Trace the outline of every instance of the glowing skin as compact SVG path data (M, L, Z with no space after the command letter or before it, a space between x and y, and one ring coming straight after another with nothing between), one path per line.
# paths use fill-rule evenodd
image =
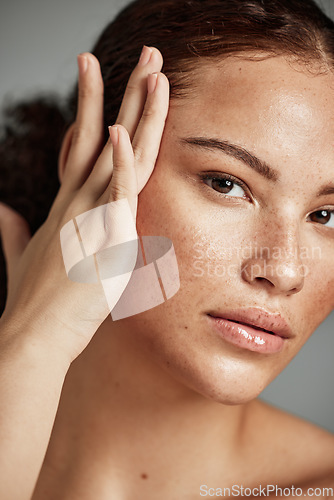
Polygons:
M135 316L114 322L108 317L81 356L74 361L68 374L40 483L40 499L55 491L82 498L82 486L89 480L89 498L108 492L123 498L191 498L197 498L200 483L229 486L238 483L251 488L261 484L299 484L328 473L334 461L334 440L324 431L253 400L288 363L334 307L334 216L328 217L328 225L310 219L310 215L326 206L334 211L334 193L316 198L316 191L334 180L334 78L332 74L314 76L289 66L283 57L257 62L232 59L203 65L194 77L194 86L189 97L171 102L158 160L152 175L138 198L137 234L169 237L173 241L180 272L180 290L164 304ZM225 341L210 326L207 312L258 306L284 316L292 328L292 335L278 352L267 354L251 351ZM230 155L181 142L190 137L223 140L242 146L274 168L280 180L275 184ZM226 198L213 189L217 182L200 178L208 174L230 174L248 186L246 193L239 186L233 186ZM264 259L255 249L264 249Z
M334 307L334 213L325 225L310 220L308 215L326 206L334 210L334 193L316 199L315 194L323 184L331 184L334 178L334 154L332 140L334 129L334 75L314 76L290 67L282 57L259 62L231 60L221 65L209 65L196 76L195 92L190 98L172 102L157 164L149 183L140 196L138 220L138 230L143 234L164 234L174 242L180 270L181 289L174 298L162 306L123 323L125 328L136 329L136 336L150 339L160 363L187 385L222 403L241 403L253 398L282 370ZM222 341L208 327L206 312L250 306L262 307L272 312L280 312L292 326L294 337L286 341L282 351L269 356L261 356L238 349ZM246 148L275 169L280 178L276 184L264 178L241 162L220 152L183 144L180 138L199 137L226 140ZM233 175L248 185L247 200L243 190L235 185L226 198L202 182L198 175L208 171ZM276 250L276 258L261 258L260 254L238 253L234 250L255 247ZM213 268L227 266L230 274L214 273Z

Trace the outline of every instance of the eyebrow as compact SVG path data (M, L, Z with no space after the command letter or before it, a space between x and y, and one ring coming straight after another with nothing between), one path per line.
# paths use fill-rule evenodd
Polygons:
M194 146L213 151L220 151L241 161L253 169L268 180L275 182L279 179L279 175L277 171L271 167L265 162L257 157L252 153L241 146L232 143L226 140L219 140L214 138L192 137L185 138L181 138L181 142L190 146Z
M278 171L270 166L264 161L259 158L253 153L241 146L233 143L227 140L222 140L214 138L196 137L187 137L185 138L181 138L181 143L188 145L191 147L197 147L213 151L220 151L241 161L271 182L277 182L280 176ZM327 195L334 194L334 185L323 186L316 195L316 197Z

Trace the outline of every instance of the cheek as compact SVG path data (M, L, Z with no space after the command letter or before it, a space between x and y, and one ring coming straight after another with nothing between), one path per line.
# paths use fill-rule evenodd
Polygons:
M212 290L215 280L220 287L223 278L225 284L232 280L233 272L235 281L238 254L236 250L244 244L242 240L242 226L231 221L231 214L228 212L224 215L221 209L219 217L207 205L194 196L191 189L172 174L168 175L168 170L165 166L155 170L148 183L139 196L137 219L137 230L140 235L165 236L172 240L176 254L179 268L181 287L199 281L202 297L206 287ZM167 173L163 173L163 167Z
M256 220L242 215L243 211L236 208L226 207L213 207L202 197L193 193L192 189L169 168L167 163L160 162L156 167L149 181L139 196L137 220L137 227L139 235L165 236L171 239L175 249L179 270L181 286L173 301L167 301L165 311L173 307L177 314L187 322L191 311L207 311L212 308L231 306L231 301L236 308L246 304L263 303L263 294L268 288L260 289L255 282L247 282L243 279L242 272L243 267L251 257L254 245L266 247L270 244L276 246L276 239L268 240L269 232L264 220ZM299 331L300 346L334 308L334 271L329 252L327 250L322 259L314 258L304 261L310 272L305 278L303 289L289 299L291 306L284 311L291 316L291 322ZM283 257L270 263L279 267L285 262ZM283 293L278 291L282 307L287 298ZM267 296L269 301L274 297Z
M325 261L320 261L310 262L310 273L305 279L304 292L302 296L301 306L302 310L300 312L307 330L312 326L310 336L314 331L334 309L334 272L333 265L330 265L329 261L327 266Z

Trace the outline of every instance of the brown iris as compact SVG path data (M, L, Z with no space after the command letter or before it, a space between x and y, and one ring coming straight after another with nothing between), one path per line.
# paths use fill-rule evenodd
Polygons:
M224 179L214 178L216 179L212 179L212 188L225 194L226 193L228 193L233 187L234 182L228 179Z
M319 210L321 211L314 212L310 217L312 221L316 222L325 223L329 222L330 219L332 214L331 213L329 210Z

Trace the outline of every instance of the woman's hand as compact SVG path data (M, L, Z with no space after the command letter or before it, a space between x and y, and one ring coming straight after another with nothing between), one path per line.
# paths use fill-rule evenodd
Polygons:
M75 217L89 210L124 199L128 201L135 222L137 210L137 198L153 171L158 153L168 109L169 95L169 85L166 76L161 73L162 57L158 49L144 47L141 57L129 80L116 123L110 130L110 138L99 156L103 139L103 84L98 61L91 53L83 54L78 57L79 69L79 96L77 118L67 136L67 143L63 148L60 159L61 171L63 164L62 184L45 222L31 239L26 221L8 206L0 205L0 227L8 277L8 290L6 306L0 321L10 326L9 330L24 335L28 327L34 338L51 340L52 345L64 350L72 360L80 354L110 312L101 283L92 284L72 282L67 276L62 255L60 240L61 228ZM102 221L108 229L104 235L103 248L117 236L113 231L113 220ZM116 214L121 220L128 215L120 209ZM122 284L116 294L120 296L126 285Z

